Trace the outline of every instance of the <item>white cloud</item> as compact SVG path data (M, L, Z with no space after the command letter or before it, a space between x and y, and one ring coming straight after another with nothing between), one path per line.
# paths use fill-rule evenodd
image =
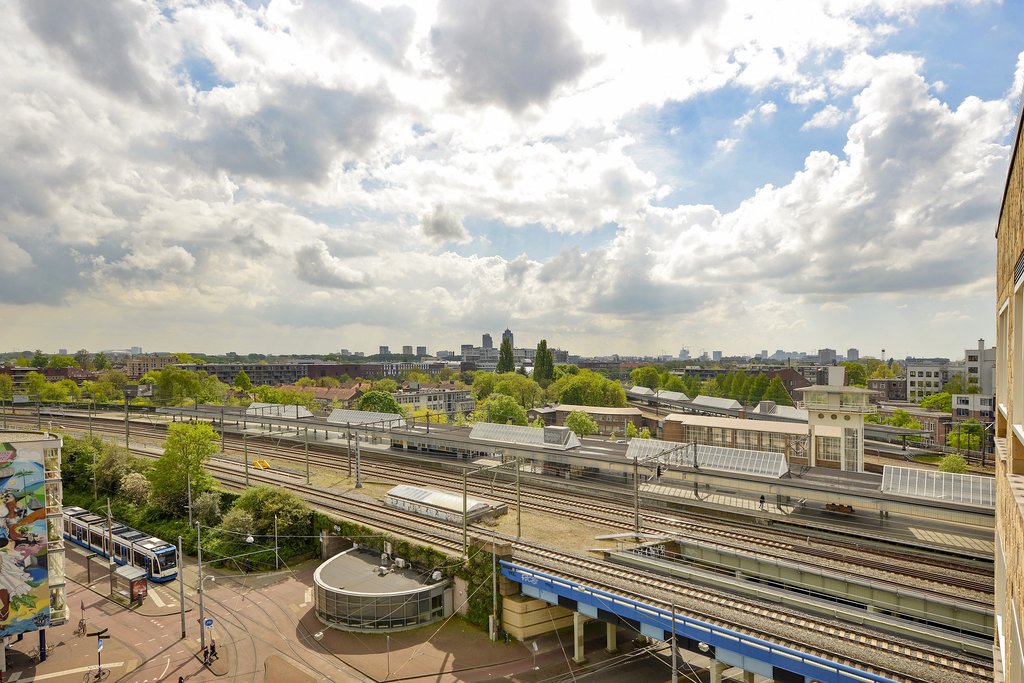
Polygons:
M842 122L846 116L839 108L830 104L817 112L807 121L801 126L801 130L807 130L817 128L831 128L836 126Z

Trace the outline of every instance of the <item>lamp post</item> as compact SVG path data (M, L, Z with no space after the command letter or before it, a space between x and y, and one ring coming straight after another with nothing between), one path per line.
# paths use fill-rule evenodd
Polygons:
M201 536L201 524L196 523L197 535L197 555L198 577L198 591L199 623L201 639L201 648L206 649L206 636L204 620L205 616L204 611L203 564L202 559Z

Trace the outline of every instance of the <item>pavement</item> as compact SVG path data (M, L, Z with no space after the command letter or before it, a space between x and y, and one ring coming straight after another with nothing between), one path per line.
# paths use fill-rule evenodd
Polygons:
M538 637L536 657L530 643L490 641L486 634L457 617L413 630L389 634L354 634L327 628L315 617L312 601L315 561L270 574L244 575L204 567L204 575L215 577L204 581L204 617L214 619L206 635L217 642L218 658L204 667L201 654L194 560L188 561L184 572L186 637L182 639L182 616L179 581L151 585L144 604L130 608L110 600L106 563L102 558L87 559L85 551L69 544L67 548L68 601L71 611L68 623L45 630L46 659L37 661L40 633L31 633L9 647L4 683L65 683L91 681L101 658L103 668L112 672L102 680L146 683L183 680L192 683L234 681L286 683L408 681L440 683L496 680L529 683L620 665L635 647L630 640L635 634L620 630L618 654L604 652L604 624L587 625L587 665L572 664L571 631ZM74 635L80 615L85 614L89 634L106 627L108 636L99 653L96 637ZM648 674L628 676L632 683L669 680L668 668L655 666Z

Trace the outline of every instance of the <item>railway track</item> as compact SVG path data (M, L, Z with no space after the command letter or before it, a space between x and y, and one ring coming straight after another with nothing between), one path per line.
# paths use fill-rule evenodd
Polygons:
M948 566L922 567L922 558L918 557L898 563L867 557L862 548L840 552L813 545L803 540L806 536L789 533L754 533L724 527L718 519L713 526L656 513L644 513L642 533L669 535L675 540L714 544L729 551L747 554L753 553L776 559L783 558L811 566L822 566L809 561L813 559L835 563L826 567L831 573L858 578L868 569L880 573L879 580L898 590L905 587L907 577L929 585L916 585L919 591L985 606L992 602L981 597L994 592L994 579L987 575L980 578L972 578L951 574ZM634 530L633 509L619 505L598 504L524 491L521 495L525 509L562 517L568 514L579 520L628 531ZM362 467L364 474L396 483L431 485L447 489L461 489L461 476L422 469L410 474L395 468L393 459L401 454L387 454L388 460L373 449L363 449ZM467 487L472 494L489 497L513 506L516 501L515 496L485 483L470 480ZM339 463L339 454L321 451L322 443L310 446L309 462L311 467L335 469ZM277 447L269 453L263 448L264 455L302 467L306 460L305 456L288 452L302 446ZM162 439L165 428L162 424L140 429L135 425L136 435ZM123 429L103 425L93 427L99 430L121 434ZM236 435L228 435L225 443L240 442ZM234 443L232 450L241 457L241 449ZM963 591L975 592L978 596L965 595Z
M962 653L939 653L926 650L919 644L895 638L889 634L850 629L799 613L789 613L775 604L767 604L702 589L692 584L517 541L514 545L516 560L541 563L540 569L551 574L552 566L565 568L566 578L583 579L612 592L618 592L661 605L686 605L686 612L693 617L778 642L862 669L892 677L898 670L906 683L920 683L937 680L933 674L914 673L919 666L928 669L940 668L948 674L941 679L950 682L983 680L991 676L991 665ZM461 534L449 525L389 508L385 511L378 503L327 493L302 483L274 478L255 472L248 475L251 481L281 486L298 494L326 513L348 518L389 533L427 543L456 555L462 554ZM245 481L236 462L214 460L209 467L226 487L243 489ZM133 427L137 435L160 438L162 429ZM768 625L763 629L734 626L754 619ZM892 664L879 668L879 656L893 659ZM558 505L551 509L564 516L566 510ZM832 644L827 647L813 644L823 639ZM275 458L288 458L288 454L275 453ZM322 463L337 467L337 461ZM734 617L723 616L723 612L733 613ZM121 429L109 428L119 434Z

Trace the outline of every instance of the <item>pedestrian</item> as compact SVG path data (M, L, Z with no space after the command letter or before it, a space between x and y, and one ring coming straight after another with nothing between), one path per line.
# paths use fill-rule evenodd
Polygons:
M203 651L204 665L210 665L210 652L208 646L204 646Z
M179 676L178 683L184 683L185 681L184 676Z
M216 644L215 641L211 640L210 651L210 659L219 659L216 648Z
M764 510L766 506L766 500L764 495L762 494L759 499L759 509Z

